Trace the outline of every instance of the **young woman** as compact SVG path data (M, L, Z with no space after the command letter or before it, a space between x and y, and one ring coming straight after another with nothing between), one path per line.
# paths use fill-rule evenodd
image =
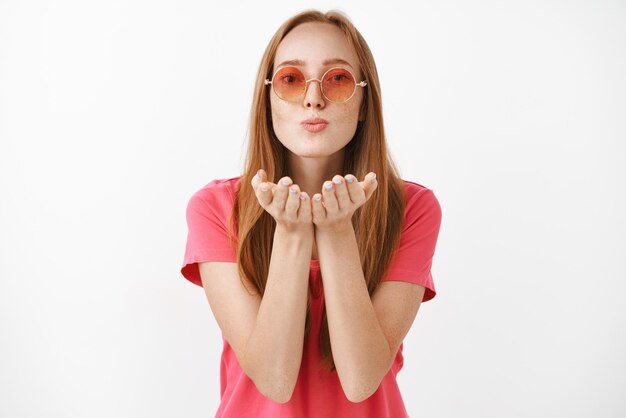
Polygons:
M246 167L240 177L212 181L192 196L187 207L188 240L181 274L203 288L222 333L221 402L216 417L408 417L395 377L403 365L402 343L422 303L436 296L430 269L440 227L441 209L432 189L401 179L388 155L383 125L380 89L374 60L365 40L343 13L308 11L292 17L279 28L264 53L256 81Z

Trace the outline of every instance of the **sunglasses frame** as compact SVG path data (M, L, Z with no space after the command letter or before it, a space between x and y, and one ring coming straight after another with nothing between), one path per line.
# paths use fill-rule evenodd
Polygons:
M331 102L336 103L344 103L351 99L356 91L356 86L365 87L368 83L364 80L358 83L355 82L354 90L350 96L344 101L340 102L332 100L326 96L323 86L322 81L325 77L330 71L339 69L340 70L346 71L351 75L353 80L356 80L353 73L349 70L345 68L339 67L334 67L327 70L322 76L321 80L313 78L308 80L305 79L305 86L301 94L298 99L292 102L297 102L306 95L306 92L308 88L309 82L316 81L320 83L320 89L324 98ZM277 96L282 100L290 102L290 101L283 99L275 90L273 82L276 75L279 71L285 68L293 68L299 71L304 76L301 70L295 67L281 67L274 72L271 79L266 79L263 84L267 85L272 84L272 88Z

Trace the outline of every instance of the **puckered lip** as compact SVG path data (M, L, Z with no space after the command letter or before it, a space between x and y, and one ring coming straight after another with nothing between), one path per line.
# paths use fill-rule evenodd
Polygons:
M328 124L328 121L322 118L310 118L305 120L304 120L300 123L303 124Z

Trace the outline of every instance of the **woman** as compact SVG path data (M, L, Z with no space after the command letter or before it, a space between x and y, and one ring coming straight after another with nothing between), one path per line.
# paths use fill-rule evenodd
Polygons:
M436 296L430 271L441 220L441 210L434 193L426 187L400 179L387 151L383 126L380 89L375 64L367 44L345 15L335 12L306 11L291 18L278 29L264 53L256 81L246 167L241 177L213 181L191 196L187 210L189 233L182 274L194 283L203 286L211 308L222 332L221 401L216 417L408 417L395 378L403 364L402 343L422 303Z

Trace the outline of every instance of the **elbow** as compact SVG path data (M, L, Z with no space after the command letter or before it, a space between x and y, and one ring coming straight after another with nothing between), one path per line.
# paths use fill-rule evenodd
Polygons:
M243 367L244 372L252 381L260 393L265 397L276 403L283 404L289 402L294 392L299 372L299 362L297 367L277 364L276 362L272 363L260 361L252 362L248 358L244 358Z
M377 391L375 390L368 390L366 391L355 391L347 393L346 394L347 399L351 402L354 403L358 403L362 402L366 400Z
M375 381L373 380L361 380L358 384L346 385L348 387L344 391L346 397L350 402L354 403L358 403L362 402L366 400L374 394L378 389L382 380Z
M280 404L284 404L290 401L294 391L295 385L289 384L283 384L273 381L261 386L255 384L262 395L276 403Z
M284 404L290 401L291 397L292 394L287 395L285 396L280 393L276 395L268 398L274 402L280 404Z
M352 368L352 374L343 379L341 374L339 375L340 381L347 399L353 403L359 403L365 401L377 392L384 378L388 374L395 356L382 365L367 368L356 371Z
M283 404L289 402L293 394L295 387L295 380L289 377L285 374L279 374L273 373L263 376L253 375L248 375L253 382L259 392L265 397L276 403Z

